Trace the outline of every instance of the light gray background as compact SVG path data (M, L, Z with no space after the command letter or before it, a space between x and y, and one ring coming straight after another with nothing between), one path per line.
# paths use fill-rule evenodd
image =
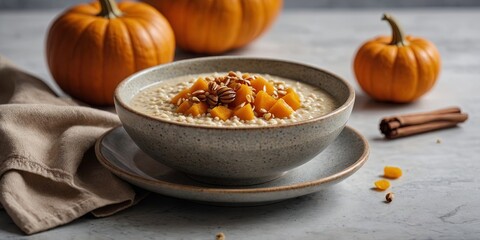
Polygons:
M313 8L311 7L320 8L373 8L394 7L398 7L402 8L407 7L463 7L480 6L480 0L400 0L393 1L391 0L284 0L286 8ZM88 0L0 0L0 9L34 9L65 8L74 4L84 2L88 2Z

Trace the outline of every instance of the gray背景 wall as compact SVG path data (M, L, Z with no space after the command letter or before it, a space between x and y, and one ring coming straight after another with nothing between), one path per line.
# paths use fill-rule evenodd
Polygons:
M403 0L399 1L387 0L284 0L285 4L284 3L285 8L380 8L393 7L403 8L414 7L480 7L480 0ZM66 8L79 3L90 2L89 0L0 0L0 9L41 9Z

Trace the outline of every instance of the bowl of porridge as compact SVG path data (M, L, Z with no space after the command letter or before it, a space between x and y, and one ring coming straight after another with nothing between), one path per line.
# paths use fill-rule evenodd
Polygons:
M171 168L184 173L193 179L210 184L225 185L252 185L274 180L290 170L307 162L320 153L337 137L347 123L353 107L355 95L353 89L348 82L329 72L316 67L288 61L271 59L223 56L201 58L179 61L146 69L131 76L120 83L115 92L115 108L126 132L142 150L154 159Z

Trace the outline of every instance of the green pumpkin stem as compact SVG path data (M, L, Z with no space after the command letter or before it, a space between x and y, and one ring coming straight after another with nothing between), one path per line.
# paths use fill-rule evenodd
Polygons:
M101 7L101 11L96 15L99 16L110 19L119 17L123 14L122 13L118 7L116 2L114 1L116 0L99 0Z
M382 20L386 20L390 24L392 31L392 39L389 45L406 46L408 45L408 41L406 40L405 35L402 29L398 24L396 20L389 14L387 14L385 13L382 18Z

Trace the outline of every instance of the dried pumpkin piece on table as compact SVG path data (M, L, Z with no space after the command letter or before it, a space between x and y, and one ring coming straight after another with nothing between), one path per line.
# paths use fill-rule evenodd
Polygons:
M384 177L392 179L396 179L402 176L402 172L401 168L392 166L385 166L384 169Z
M389 188L390 186L390 182L387 180L381 179L383 180L379 180L374 183L375 186L377 190L383 191Z

